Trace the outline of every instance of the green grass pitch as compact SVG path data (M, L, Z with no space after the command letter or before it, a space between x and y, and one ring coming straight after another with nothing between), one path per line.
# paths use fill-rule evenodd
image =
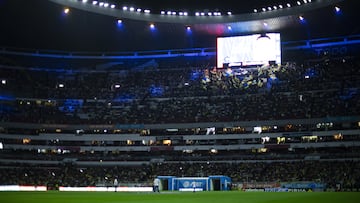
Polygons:
M217 203L215 202L222 203L337 203L341 202L348 203L356 203L360 202L360 192L277 192L250 192L230 191L224 192L220 191L214 192L198 192L194 193L190 192L173 192L151 193L98 192L59 192L49 191L47 192L0 192L0 201L3 203L115 203L119 202L128 203Z

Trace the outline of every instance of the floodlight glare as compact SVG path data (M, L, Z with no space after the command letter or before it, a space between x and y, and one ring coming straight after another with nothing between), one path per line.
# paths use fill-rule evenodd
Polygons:
M69 8L65 8L63 12L65 13L63 14L67 14L71 11L70 10Z
M340 7L336 6L335 5L335 10L337 13L341 11Z

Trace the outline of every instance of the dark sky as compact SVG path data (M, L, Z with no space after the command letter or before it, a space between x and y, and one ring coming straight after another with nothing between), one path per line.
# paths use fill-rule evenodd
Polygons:
M159 31L150 32L146 22L142 22L130 20L126 20L121 28L116 23L116 18L72 9L68 15L61 14L64 7L46 0L0 0L0 46L41 49L51 49L69 51L133 51L206 47L215 47L216 36L203 33L194 33L190 36L185 33L182 25L167 24L165 23L159 24ZM360 6L358 0L347 0L342 3L343 15L335 16L332 12L332 8L325 8L322 12L315 11L306 15L308 25L298 25L281 30L282 38L287 41L339 35L360 34L358 18L360 20L360 14L357 10ZM180 8L184 5L190 5L190 7L213 8L225 9L225 7L237 5L237 9L253 9L249 2L253 5L267 4L272 1L257 0L247 1L233 1L177 0L132 0L136 6L146 6L150 4L165 8L176 4L176 8ZM125 0L122 4L127 5Z

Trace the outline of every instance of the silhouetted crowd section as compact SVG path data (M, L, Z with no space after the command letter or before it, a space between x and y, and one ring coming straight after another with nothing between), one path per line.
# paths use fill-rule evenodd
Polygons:
M59 70L47 71L22 68L1 68L0 73L3 80L1 86L1 121L44 123L95 124L136 124L200 122L235 121L311 118L334 116L349 116L358 115L360 111L359 95L360 79L360 61L355 58L327 59L308 62L300 65L289 63L281 65L271 65L259 67L242 67L227 69L185 67L181 69L153 69L138 71L73 71Z
M325 183L327 189L335 189L339 184L342 190L354 190L359 191L360 187L360 162L356 161L290 161L288 162L283 161L279 162L254 162L232 163L161 163L147 165L126 167L128 166L104 167L97 166L85 167L68 166L56 167L25 166L12 168L0 168L0 185L11 185L15 184L26 185L45 185L53 189L59 186L111 186L115 178L117 178L120 186L150 186L155 177L161 175L167 175L181 177L206 177L212 175L225 175L231 177L233 183L256 183L291 182L308 181L321 183Z

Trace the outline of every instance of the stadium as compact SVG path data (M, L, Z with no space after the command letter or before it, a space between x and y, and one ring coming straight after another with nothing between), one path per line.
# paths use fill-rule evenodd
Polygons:
M105 1L85 0L0 0L0 123L0 197L3 202L163 202L206 202L219 200L225 202L357 202L360 198L360 46L359 2L354 0L297 0L210 1L112 0Z

